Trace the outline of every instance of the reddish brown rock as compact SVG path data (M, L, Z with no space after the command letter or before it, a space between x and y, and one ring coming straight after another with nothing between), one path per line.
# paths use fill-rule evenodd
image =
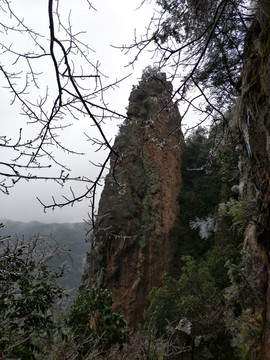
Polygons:
M139 85L132 90L129 101L128 116L115 141L114 148L120 157L111 156L111 171L106 179L100 202L92 250L88 257L88 268L84 275L84 283L91 286L95 284L111 289L115 303L115 308L118 312L123 313L131 326L136 326L142 319L143 313L148 303L148 293L153 286L160 285L162 274L172 269L174 256L172 243L169 238L169 231L173 225L178 212L177 198L181 185L181 156L183 145L183 136L180 129L181 120L177 106L171 100L172 85L166 79L165 74L157 73L152 76L145 74Z

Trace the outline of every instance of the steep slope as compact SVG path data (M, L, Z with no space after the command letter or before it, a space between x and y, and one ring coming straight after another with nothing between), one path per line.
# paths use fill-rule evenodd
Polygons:
M270 266L269 259L270 241L270 152L270 21L270 4L263 0L259 2L257 17L252 26L247 37L244 55L244 67L242 83L242 93L237 105L236 114L239 127L243 136L244 150L242 152L240 166L242 180L240 186L242 200L251 205L249 209L254 209L249 214L249 224L245 233L245 271L253 301L253 306L242 310L242 314L250 314L249 321L254 332L253 337L250 341L250 359L270 359L270 280L269 276Z
M173 225L178 211L177 198L181 184L181 177L180 173L183 138L180 128L181 119L176 105L170 101L171 97L172 86L166 79L165 74L147 71L138 86L133 88L129 99L128 116L115 141L114 148L119 155L118 160L112 155L110 172L106 179L105 185L100 201L93 246L88 258L88 265L82 281L88 286L97 285L107 287L112 290L116 310L123 313L131 325L137 325L142 319L143 312L148 302L148 292L154 286L160 284L162 274L173 267L173 245L169 239L169 232Z

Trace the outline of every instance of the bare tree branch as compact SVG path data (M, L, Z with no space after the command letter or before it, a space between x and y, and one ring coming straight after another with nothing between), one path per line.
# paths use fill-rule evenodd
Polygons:
M119 119L127 117L112 109L108 108L104 96L104 92L115 87L127 77L115 81L110 84L103 84L105 76L100 69L100 63L92 60L93 50L80 39L84 31L74 31L72 24L72 14L70 10L67 22L63 21L63 15L60 8L60 1L54 0L48 0L49 33L43 34L33 29L13 10L11 1L2 0L0 10L5 15L0 23L0 28L5 36L0 42L0 71L6 82L6 87L12 95L11 105L20 104L22 113L26 117L27 121L20 129L16 138L0 134L0 147L4 150L6 155L0 160L0 190L7 195L17 182L21 180L31 181L36 180L56 182L62 187L69 182L70 186L70 197L62 196L62 200L57 200L52 196L52 204L45 204L38 196L38 200L45 210L70 205L87 198L91 205L91 221L94 221L96 193L106 170L110 154L114 153L116 161L118 156L104 130L103 125L107 119ZM106 150L106 155L95 178L82 174L74 175L72 169L63 163L62 154L86 156L84 152L73 149L64 143L62 134L68 129L72 127L74 121L82 121L82 117L89 120L89 131L84 127L81 134L85 136L85 141L91 141L91 145L96 147L96 151ZM16 42L12 43L12 37L18 34L30 42L27 51L22 51ZM44 90L44 76L47 72L46 68L50 69L50 74L55 74L52 82L48 80ZM85 189L79 193L73 190L72 183L80 183L85 184ZM90 1L86 1L90 11L96 11ZM45 71L37 71L39 61L43 62L38 68L45 68ZM42 175L37 172L44 169ZM31 124L33 131L29 128Z
M144 36L139 39L135 36L132 44L122 46L122 50L126 53L135 52L131 66L145 50L153 53L154 66L171 74L170 80L174 82L176 88L171 97L179 102L183 114L182 119L189 112L184 109L191 109L191 104L186 100L193 96L194 108L200 108L202 113L209 112L205 119L215 117L226 122L226 112L233 104L239 92L238 85L242 63L242 56L245 36L249 25L254 15L252 5L246 0L232 0L204 1L198 2L191 0L155 0L160 7L152 18ZM198 104L195 93L203 96ZM146 2L142 0L141 7Z

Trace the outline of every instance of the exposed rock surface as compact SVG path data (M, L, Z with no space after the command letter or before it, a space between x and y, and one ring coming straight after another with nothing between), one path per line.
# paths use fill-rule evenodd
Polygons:
M139 85L133 88L129 99L128 116L115 141L114 148L119 156L118 160L113 154L111 158L110 172L106 179L100 202L92 250L88 256L88 265L82 281L88 286L95 284L111 289L115 303L115 309L124 314L130 325L135 327L142 319L143 312L148 302L148 294L151 287L160 285L162 274L173 267L173 246L168 235L178 213L177 197L181 186L181 156L183 145L183 136L180 129L181 120L177 106L171 100L172 86L163 73L150 74L145 73Z
M270 6L268 1L261 0L259 4L257 17L249 31L244 54L244 65L242 89L242 93L238 103L237 114L238 122L245 143L246 155L242 155L242 159L240 164L242 180L240 186L242 198L246 201L254 202L254 213L250 215L250 224L246 230L245 243L245 248L249 256L245 266L245 270L248 276L249 284L256 299L253 308L248 310L251 314L250 320L256 329L255 341L250 352L250 359L270 359L270 265L269 261L270 239L270 140Z

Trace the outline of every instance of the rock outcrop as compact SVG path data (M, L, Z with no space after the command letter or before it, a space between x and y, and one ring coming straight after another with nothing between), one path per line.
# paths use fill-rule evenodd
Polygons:
M178 212L177 198L181 185L181 156L183 145L183 136L180 129L181 120L177 105L171 101L172 87L171 83L166 80L166 75L152 70L144 73L143 77L138 86L134 87L129 98L128 117L123 124L115 141L114 148L119 157L112 155L110 162L110 171L106 179L100 202L93 241L92 249L88 256L88 266L83 277L83 281L86 286L98 285L107 287L112 291L116 310L123 313L131 326L135 326L142 320L142 316L148 302L148 293L152 287L160 285L162 274L172 269L174 256L172 244L169 237L169 232L173 225Z
M259 3L257 16L250 29L246 41L244 56L244 69L242 77L242 92L237 104L236 115L245 146L245 152L242 152L240 166L242 180L240 184L241 196L244 201L252 203L253 213L250 213L250 221L245 233L245 242L244 246L247 253L245 265L245 270L254 299L253 307L244 311L250 314L250 323L253 327L254 333L254 343L251 342L249 359L270 359L270 264L269 259L270 241L270 6L268 1L262 0Z

